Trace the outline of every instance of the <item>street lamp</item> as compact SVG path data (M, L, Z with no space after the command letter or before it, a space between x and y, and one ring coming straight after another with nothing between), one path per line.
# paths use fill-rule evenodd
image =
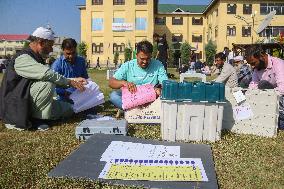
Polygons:
M252 29L254 30L255 21L255 17L257 13L257 11L253 11L255 12L251 14L252 22ZM252 32L251 31L252 41L252 45L253 43L253 37L254 33Z

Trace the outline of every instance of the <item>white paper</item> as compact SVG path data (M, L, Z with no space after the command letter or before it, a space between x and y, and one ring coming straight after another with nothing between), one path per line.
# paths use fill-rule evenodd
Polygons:
M137 156L138 158L131 159L132 161L133 162L129 162L130 159L128 158L124 158L124 156L123 156L116 158L114 162L107 162L104 168L101 172L98 178L101 178L106 179L107 174L112 164L121 165L129 165L134 164L144 166L192 166L197 167L200 169L202 177L202 181L208 181L208 178L205 171L201 158L184 158L164 159L145 159ZM154 161L157 161L157 163L154 163ZM126 159L127 161L127 162L125 161ZM149 161L152 160L152 162Z
M99 160L102 161L110 162L119 157L130 158L135 158L140 157L138 158L154 159L169 158L167 159L174 158L179 158L180 156L180 146L170 146L156 145L137 143L128 142L116 141L112 141L111 143L102 155L102 158Z
M74 91L70 96L70 99L72 99L74 103L73 107L73 111L76 113L86 110L101 104L104 103L104 96L99 89L99 86L94 82L90 81L89 80L87 85L85 85L85 91L81 92L78 90Z
M238 121L251 118L252 116L253 118L253 113L251 108L249 104L244 104L242 105L233 107L234 118L237 122Z
M239 103L246 100L246 98L244 94L243 94L241 90L238 91L233 93L233 95L237 103Z

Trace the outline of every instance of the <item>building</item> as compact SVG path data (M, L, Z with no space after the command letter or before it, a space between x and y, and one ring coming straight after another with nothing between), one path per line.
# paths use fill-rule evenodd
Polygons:
M29 36L30 35L24 34L19 35L9 34L0 34L0 57L8 56L12 56L13 55L22 49Z
M176 52L179 52L180 43L188 41L197 54L199 59L205 60L205 46L211 39L217 46L217 51L223 51L224 47L232 48L232 43L245 44L266 41L268 37L276 37L284 32L284 0L252 0L248 1L242 0L235 1L231 0L213 0L207 5L181 5L159 4L157 0L86 0L86 5L79 6L81 14L81 41L86 41L88 48L87 57L94 65L98 56L104 65L108 57L113 61L113 55L116 51L120 53L119 59L124 59L124 49L129 46L135 49L135 44L144 39L153 41L153 33L157 33L161 35L166 34L168 43L172 44ZM269 26L259 34L255 32L268 13L276 9L276 14L273 18Z

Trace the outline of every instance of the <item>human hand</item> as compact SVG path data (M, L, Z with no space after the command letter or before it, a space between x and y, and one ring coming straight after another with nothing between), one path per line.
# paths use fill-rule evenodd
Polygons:
M159 97L161 94L161 88L154 88L154 89L156 93L156 97Z
M135 84L131 82L127 82L127 80L124 85L125 86L126 86L131 93L136 93L137 92L137 88Z
M72 79L83 84L84 85L86 85L88 82L85 78L80 77L74 78Z
M70 86L75 88L82 92L83 91L85 90L84 83L84 81L80 79L76 78L72 79L70 79Z

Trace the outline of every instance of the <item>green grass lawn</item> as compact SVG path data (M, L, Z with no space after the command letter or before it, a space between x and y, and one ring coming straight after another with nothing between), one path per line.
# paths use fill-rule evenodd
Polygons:
M75 116L66 123L58 123L47 132L29 131L20 132L12 130L7 130L1 123L0 130L0 188L128 188L123 186L113 186L101 183L84 180L60 179L52 179L47 177L48 172L77 148L82 143L75 138L75 128L80 121L84 119L84 115L80 114ZM215 143L206 143L211 145L213 153L218 182L221 188L225 189L248 188L284 188L284 132L280 131L277 138L266 138L248 135L239 135L226 132L222 132L222 140ZM129 124L129 135L133 137L161 140L160 135L160 126L155 126ZM90 76L100 87L107 99L110 91L105 70L89 70ZM100 109L101 113L108 115L115 115L115 108L107 101L104 106ZM171 70L170 72L175 74L176 79L178 79L178 74ZM2 78L2 74L0 74L0 79Z

